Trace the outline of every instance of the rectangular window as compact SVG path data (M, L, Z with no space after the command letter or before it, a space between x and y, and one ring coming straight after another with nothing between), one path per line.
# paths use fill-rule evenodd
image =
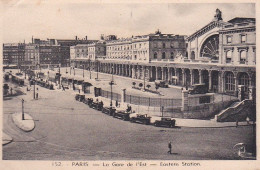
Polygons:
M246 35L241 35L241 43L246 43Z
M232 36L227 36L227 44L233 43L232 42Z

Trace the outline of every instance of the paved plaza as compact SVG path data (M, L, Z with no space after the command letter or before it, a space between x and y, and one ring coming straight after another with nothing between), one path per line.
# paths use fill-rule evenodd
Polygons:
M3 132L13 138L13 142L3 146L3 160L68 160L126 160L130 159L137 160L143 159L166 160L171 160L192 159L196 160L205 159L238 159L237 153L233 148L234 144L242 142L248 144L249 149L252 144L252 126L227 127L217 128L191 128L185 127L169 129L143 125L120 120L114 118L92 109L83 103L75 101L73 92L69 90L64 91L58 90L50 90L37 86L39 89L39 100L33 100L33 91L26 92L26 87L19 88L27 94L14 97L5 98L4 103ZM29 132L25 132L19 129L12 121L11 115L16 112L21 112L21 99L25 99L25 112L32 116L35 122L35 127L33 131ZM173 146L173 155L167 154L167 145L170 140ZM116 79L116 82L121 82Z

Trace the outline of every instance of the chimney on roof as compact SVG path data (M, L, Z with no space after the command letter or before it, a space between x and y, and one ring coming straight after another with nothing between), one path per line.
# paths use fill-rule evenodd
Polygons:
M75 36L75 40L78 40L78 38L79 37Z
M33 36L32 35L32 45L34 42Z
M87 36L85 36L85 40L87 40Z

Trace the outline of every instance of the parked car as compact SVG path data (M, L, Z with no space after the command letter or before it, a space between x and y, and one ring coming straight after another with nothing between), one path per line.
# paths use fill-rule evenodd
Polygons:
M167 127L172 128L170 127L175 127L175 124L176 120L175 119L167 118L163 118L162 116L161 120L156 120L154 124L154 125L158 127L159 126Z
M92 104L93 100L93 98L88 98L83 102L86 104L90 106Z
M147 114L144 115L138 114L137 113L136 117L132 117L130 118L130 122L135 122L144 124L149 125L150 123L150 121L151 117L147 116Z
M102 113L104 113L111 116L115 114L113 113L117 110L115 108L111 107L103 107L102 109Z
M119 118L124 120L125 121L129 121L130 119L130 112L128 112L125 110L116 110L113 115L113 117Z
M85 95L76 94L75 99L76 100L77 100L81 102L83 102L85 99Z
M97 102L92 102L90 105L90 107L97 110L102 111L103 107L103 102L101 101L102 102L95 101Z
M203 94L208 93L208 89L206 85L204 84L195 84L193 85L191 90L189 90L189 94L192 94L190 95L195 94Z
M155 85L159 85L157 86L164 88L168 88L168 85L165 81L161 80L156 80L155 83Z

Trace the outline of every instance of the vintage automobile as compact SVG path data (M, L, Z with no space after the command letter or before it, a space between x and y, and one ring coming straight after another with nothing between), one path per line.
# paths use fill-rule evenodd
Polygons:
M155 85L159 86L157 87L168 88L168 85L165 81L161 80L156 80L155 83Z
M92 104L93 100L93 98L88 98L82 102L90 106Z
M175 124L176 120L175 119L167 118L163 118L162 116L161 120L156 120L154 124L154 126L158 126L156 127L160 126L167 127L172 128L170 127L175 127Z
M102 113L104 113L108 115L113 116L115 111L117 110L113 107L103 107L102 109Z
M85 99L85 95L76 94L75 99L76 100L77 100L81 102L83 102Z
M116 110L113 115L113 117L120 118L118 119L123 119L125 121L129 121L130 119L130 112L128 112L125 110Z
M194 94L203 94L208 93L208 89L206 85L204 84L195 84L193 85L191 90L189 90L189 94L193 95Z
M103 103L101 100L100 102L96 101L94 102L92 102L89 106L94 109L101 111L102 111L103 107Z
M150 121L151 117L147 116L147 114L144 115L138 114L137 113L136 117L132 117L130 118L130 122L142 123L143 124L149 125L150 123Z

